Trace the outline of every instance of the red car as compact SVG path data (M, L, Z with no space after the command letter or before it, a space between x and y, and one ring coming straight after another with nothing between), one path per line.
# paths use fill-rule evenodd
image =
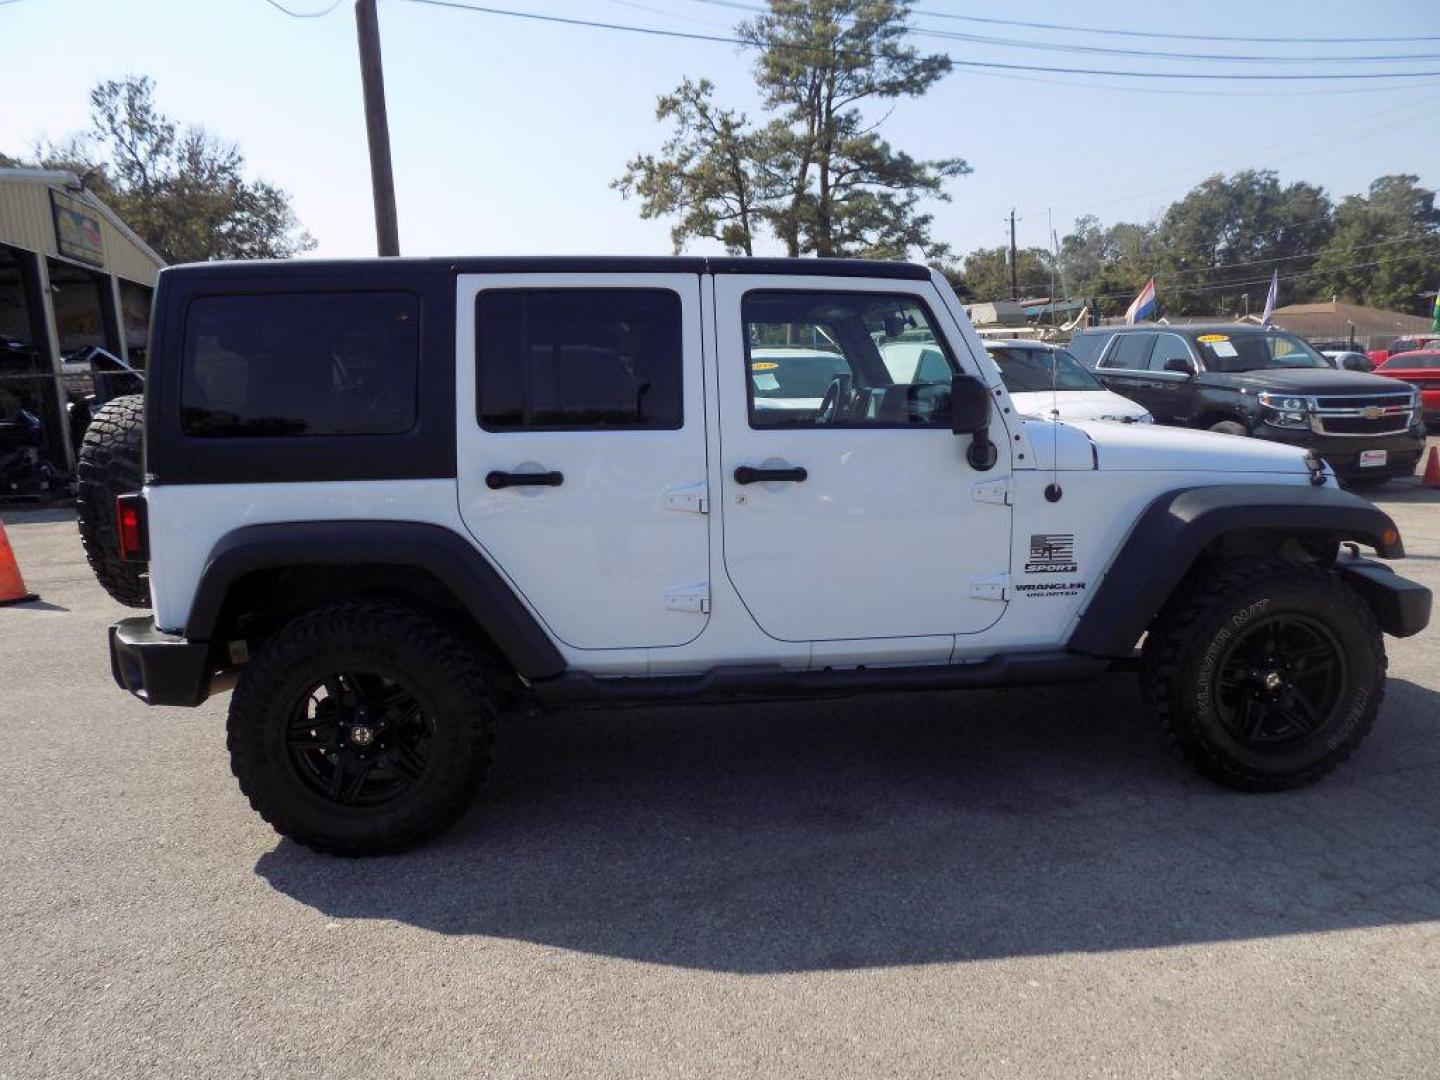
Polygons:
M1427 349L1396 354L1375 369L1375 374L1403 380L1420 389L1423 418L1427 425L1440 425L1440 349Z
M1440 334L1431 334L1411 335L1398 338L1387 348L1368 351L1366 355L1375 365L1380 365L1392 357L1407 352L1432 350L1440 347Z

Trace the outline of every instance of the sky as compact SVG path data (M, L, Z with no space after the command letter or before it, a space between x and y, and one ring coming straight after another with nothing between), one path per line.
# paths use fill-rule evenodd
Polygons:
M1021 43L999 44L916 36L916 46L971 61L1041 65L1047 71L1018 73L958 67L923 98L893 101L871 115L891 144L919 158L965 157L975 171L947 184L953 202L932 204L935 236L960 252L1004 243L1013 206L1021 246L1049 246L1050 222L1063 235L1077 216L1094 213L1102 222L1150 220L1207 175L1247 168L1275 169L1283 180L1319 183L1334 197L1362 191L1379 174L1408 171L1432 189L1440 185L1440 77L1307 83L1126 80L1113 70L1181 71L1179 60L1021 47L1049 45L1321 57L1312 65L1211 64L1209 71L1344 73L1371 70L1440 72L1440 1L1427 0L1187 0L1141 7L1131 0L919 1L913 24ZM608 185L636 152L658 151L666 133L654 118L655 99L686 78L710 77L722 101L761 116L748 56L732 45L617 32L448 9L407 0L380 0L379 9L403 255L663 254L671 250L668 222L646 221ZM240 144L252 172L289 190L300 221L319 240L315 255L338 257L374 254L373 216L352 0L317 18L291 18L263 0L0 0L0 44L5 56L5 91L0 97L0 150L15 154L87 127L89 88L98 80L133 73L152 76L162 110ZM746 12L709 0L487 0L491 7L726 37ZM1341 38L1343 45L1250 43L1116 37L945 20L946 13L1172 34ZM1401 64L1355 63L1364 54L1432 55L1438 59ZM323 12L332 0L273 0L298 12ZM1422 37L1436 40L1362 44L1355 37ZM1104 69L1106 75L1067 76L1054 66ZM719 252L718 243L695 242L691 253Z

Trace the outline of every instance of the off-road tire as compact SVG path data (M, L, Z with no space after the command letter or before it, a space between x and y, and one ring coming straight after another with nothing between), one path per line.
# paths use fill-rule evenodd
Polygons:
M85 432L77 459L77 503L79 532L86 558L99 583L113 599L127 606L139 608L150 607L146 564L121 560L115 517L115 497L142 489L143 395L129 395L115 398L96 412Z
M1245 436L1249 434L1244 425L1237 421L1227 420L1215 423L1210 426L1208 430L1218 433L1224 434Z
M1276 791L1304 786L1321 778L1347 759L1370 731L1383 697L1387 661L1380 629L1370 607L1335 575L1321 568L1273 558L1210 562L1195 569L1151 627L1142 653L1141 680L1145 700L1173 748L1198 771L1222 785L1245 791ZM1221 720L1218 666L1227 643L1238 641L1249 625L1289 614L1318 623L1331 634L1343 657L1343 674L1333 707L1316 729L1291 748L1260 750L1234 737Z
M282 835L318 852L346 856L397 853L420 845L443 833L468 807L490 764L496 716L477 658L459 638L424 614L398 604L361 600L325 607L301 616L266 641L243 672L231 701L226 735L233 773L254 810ZM433 746L424 772L411 788L395 800L376 806L341 806L306 786L291 758L286 737L295 704L318 678L348 668L396 673L419 690L434 721Z

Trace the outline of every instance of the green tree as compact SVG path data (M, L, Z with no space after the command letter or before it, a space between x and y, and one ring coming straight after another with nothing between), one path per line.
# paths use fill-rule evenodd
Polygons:
M1315 262L1309 283L1317 295L1338 295L1349 301L1420 315L1429 314L1431 297L1440 285L1440 213L1435 204L1435 192L1420 186L1416 175L1384 175L1371 183L1367 194L1346 196L1335 209L1333 235Z
M713 105L713 84L704 78L697 82L686 79L673 93L659 98L655 118L676 125L658 156L649 154L638 155L627 164L626 173L611 184L625 197L639 196L643 218L678 216L670 234L677 255L691 238L718 239L731 254L752 255L758 211L755 173L755 136L745 116Z
M90 93L92 130L53 146L37 148L31 160L38 166L72 170L125 220L127 224L168 262L287 257L314 247L316 242L299 226L286 191L265 181L246 178L245 160L239 149L196 126L184 127L159 111L154 100L154 82L146 76L99 82Z
M985 302L1011 298L1010 272L1008 258L1009 248L1004 246L973 251L965 257L960 275L966 293L976 301ZM1018 287L1021 298L1050 295L1052 254L1041 248L1019 248L1016 265Z
M921 209L925 198L945 200L944 181L971 171L961 158L922 162L889 145L866 118L861 106L923 94L952 68L943 54L922 55L906 44L910 0L770 0L768 11L738 26L737 33L756 53L755 79L770 120L756 131L741 117L711 105L709 82L687 82L659 102L658 115L676 124L660 155L637 155L615 185L623 194L640 194L642 217L679 216L671 235L677 249L693 238L719 238L730 250L751 251L762 226L782 242L788 255L903 257L916 250L941 259L949 249L931 236L932 217Z
M1117 314L1123 310L1153 272L1156 259L1155 226L1119 223L1103 229L1095 216L1085 216L1077 220L1071 233L1061 239L1060 257L1069 294L1074 297L1095 298L1100 314Z
M1241 292L1264 294L1262 279L1278 268L1282 276L1310 269L1313 254L1325 245L1331 234L1331 203L1322 188L1301 181L1282 187L1273 171L1245 170L1228 178L1218 174L1207 179L1169 207L1159 222L1154 241L1157 287L1164 311L1175 314L1207 314L1238 303Z

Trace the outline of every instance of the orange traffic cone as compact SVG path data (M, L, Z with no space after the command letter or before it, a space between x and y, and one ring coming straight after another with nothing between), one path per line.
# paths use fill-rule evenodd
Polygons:
M1440 448L1432 446L1430 450L1421 483L1425 488L1440 488Z
M16 560L5 532L3 521L0 521L0 606L39 600L38 596L27 591Z

